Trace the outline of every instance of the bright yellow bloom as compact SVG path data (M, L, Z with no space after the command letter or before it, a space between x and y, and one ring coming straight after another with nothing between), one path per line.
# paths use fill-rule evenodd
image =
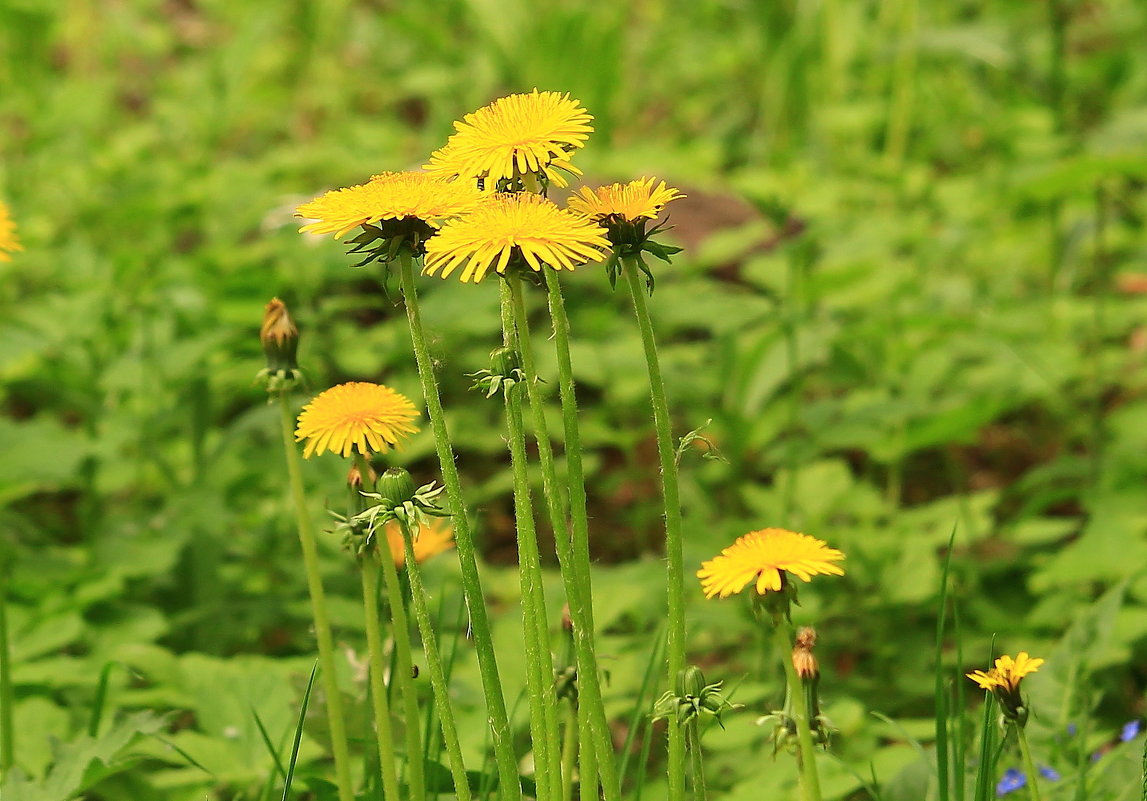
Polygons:
M357 226L389 219L415 219L435 228L444 220L470 211L482 197L477 189L464 183L446 181L423 172L388 172L373 176L368 183L331 191L298 207L296 216L316 220L301 227L299 231L320 234L333 233L336 239Z
M549 200L530 193L492 194L470 214L447 222L426 245L425 273L433 275L440 272L445 279L459 266L464 266L460 277L463 282L480 282L490 269L504 273L513 256L520 256L534 271L541 271L543 263L555 269L573 269L578 265L603 259L609 248L604 229L586 218L558 207Z
M305 406L299 416L295 435L297 441L306 440L304 459L327 450L348 457L356 446L365 457L374 452L386 453L391 447L397 447L403 437L419 430L412 422L419 414L409 399L387 386L364 382L350 382L327 389Z
M0 261L12 261L9 253L23 250L16 233L16 226L10 217L8 207L0 201Z
M454 547L453 530L447 519L435 517L431 519L430 523L421 527L413 544L415 559L420 564L433 557ZM396 565L401 568L405 563L404 541L399 522L391 520L385 526L385 533L390 554Z
M983 690L993 691L998 688L1009 693L1015 693L1023 677L1038 670L1045 660L1041 658L1030 658L1028 652L1020 652L1013 661L1012 656L1004 655L995 660L995 667L987 672L978 670L965 675L977 683Z
M696 575L701 579L703 590L707 598L719 597L724 598L739 592L754 580L757 593L763 595L769 591L779 591L782 587L781 571L795 575L807 582L816 574L843 575L843 569L832 563L844 559L843 552L828 547L825 542L807 535L777 528L768 528L751 532L737 539L733 545L726 548L713 560L705 561Z
M655 219L668 202L684 197L677 189L668 187L663 180L655 187L655 178L643 178L624 184L616 183L594 189L583 187L568 200L568 208L600 222L610 218L619 218L628 222L634 222L642 218Z
M593 129L589 124L592 118L568 93L540 92L536 89L532 93L516 94L501 98L455 122L456 133L449 138L446 145L434 153L425 168L433 174L448 178L483 179L487 190L496 190L498 181L531 174L544 175L556 186L566 187L566 181L558 169L581 175L570 162L571 152L582 147Z

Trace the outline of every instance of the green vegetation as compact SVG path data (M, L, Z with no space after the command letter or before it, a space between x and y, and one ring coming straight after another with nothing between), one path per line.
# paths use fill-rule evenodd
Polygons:
M294 510L281 450L279 407L253 379L263 365L257 333L266 301L282 296L300 326L307 397L344 380L382 381L424 406L397 269L383 287L328 237L300 236L293 208L326 190L424 163L461 115L511 91L568 91L594 115L594 134L576 159L587 186L655 174L688 195L668 207L672 229L658 238L685 248L669 265L650 259L657 288L649 300L679 463L688 659L728 700L720 726L691 726L713 800L796 799L797 765L755 721L781 707L786 679L746 597L705 601L694 571L745 532L775 526L809 533L846 553L844 576L803 588L794 624L816 623L820 709L835 730L818 763L823 799L985 799L1022 759L965 673L1022 650L1047 660L1022 686L1032 712L1026 732L1045 801L1137 799L1142 789L1144 736L1123 726L1147 715L1147 501L1147 7L1135 0L573 3L530 0L444 0L432 3L14 0L0 7L0 189L25 249L0 265L0 633L11 651L1 670L0 761L4 801L258 799L337 796L327 709ZM645 356L629 293L592 264L561 275L586 481L596 647L625 800L667 797L665 723L650 720L666 682L665 512ZM476 286L418 276L418 294L475 539L516 755L531 752L511 464L502 403L469 390L503 336L496 277ZM359 573L325 508L345 513L345 466L332 456L302 462L359 797L381 798ZM454 552L421 566L433 617L473 797L491 798L499 775ZM522 475L532 486L549 628L559 670L576 662L559 625L565 592L537 461ZM557 454L571 434L559 403L565 368L546 341L547 298L525 286L544 412ZM418 765L430 792L454 791L427 671L414 678L423 735ZM390 457L423 483L443 480L426 416L420 433ZM404 697L396 680L389 699L403 787L409 785ZM593 722L560 707L562 728L593 738Z

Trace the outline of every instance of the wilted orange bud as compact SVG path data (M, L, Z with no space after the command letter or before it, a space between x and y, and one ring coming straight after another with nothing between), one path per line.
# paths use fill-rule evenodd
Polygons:
M792 656L793 664L799 677L803 680L817 678L819 674L819 665L812 652L816 642L816 631L811 627L802 627L797 634Z

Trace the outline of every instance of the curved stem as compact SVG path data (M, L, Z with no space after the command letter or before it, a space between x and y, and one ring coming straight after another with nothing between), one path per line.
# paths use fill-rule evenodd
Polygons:
M816 752L811 733L811 723L806 695L792 661L792 642L789 635L788 626L783 624L774 625L774 640L783 664L786 678L788 698L791 702L793 718L797 729L799 752L799 770L802 801L822 801L815 759Z
M1038 781L1039 775L1035 768L1024 729L1022 726L1016 725L1017 737L1018 740L1031 794L1032 801L1041 801L1041 795L1039 790Z
M387 689L384 679L384 666L383 640L378 609L378 565L372 554L368 552L360 561L362 588L368 650L370 685L383 790L386 798L399 798L399 785L393 743L393 737Z
M364 563L374 561L373 570L377 570L380 561L391 615L391 629L395 647L396 667L403 703L407 757L407 780L410 801L421 801L426 798L423 753L421 744L420 719L415 685L411 642L401 587L395 564L388 551L384 553L377 545L364 559Z
M606 718L593 638L592 607L589 582L588 547L579 555L573 542L579 539L576 521L573 536L566 517L545 415L545 409L534 359L521 281L517 276L507 277L512 305L513 322L532 414L532 420L543 476L543 486L573 627L574 647L578 665L579 701L587 709L595 736L584 746L596 750L596 764L601 775L605 801L619 799L619 789L611 737ZM571 465L576 461L576 472L571 468L568 484L573 505L581 510L574 514L575 521L580 515L582 529L581 542L588 543L584 475L581 471L580 437L577 433L575 398L572 424L569 405L562 403L566 432L574 431L574 442L566 441L567 460ZM567 378L572 395L572 370L568 370L568 335L563 335L566 346L567 373L562 380L564 386ZM556 274L547 274L547 282L557 284ZM555 331L560 327L555 319Z
M293 500L311 602L313 622L326 701L339 801L354 801L355 797L350 770L350 759L342 700L338 686L332 637L318 561L318 552L312 523L307 507L301 472L301 460L294 442L294 415L286 391L279 393L281 426L291 495Z
M668 687L675 687L678 676L685 666L684 578L681 513L677 470L667 401L652 324L644 292L634 260L630 257L623 259L623 270L633 304L643 344L649 376L650 390L661 471L661 480L665 511L668 613L667 645L668 667ZM670 801L681 801L684 796L684 775L685 763L684 732L672 715L669 719L668 769Z
M558 735L552 661L535 523L531 501L521 404L521 386L515 385L505 391L506 415L514 485L514 503L518 540L519 567L522 595L531 730L535 759L535 776L538 786L538 799L557 800L560 796L560 761L557 753ZM508 345L514 342L514 326L512 290L509 279L501 283L503 339Z
M411 589L412 604L423 644L429 676L438 709L439 720L454 782L457 801L470 801L471 795L450 700L448 687L431 615L426 600L426 593L421 574L421 570L414 553L413 537L406 521L399 520L404 542L405 566Z
M433 364L422 325L413 273L412 258L404 252L400 254L399 271L412 343L447 497L447 506L451 514L465 600L478 661L499 780L499 797L507 801L521 798L521 789L509 722L493 644L492 636L477 564L477 555L461 490L461 486L433 368Z

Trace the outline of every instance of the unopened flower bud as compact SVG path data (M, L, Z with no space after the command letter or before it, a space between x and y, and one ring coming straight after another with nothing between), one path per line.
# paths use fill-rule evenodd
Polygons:
M414 499L416 492L414 482L410 474L406 469L393 467L387 469L377 481L377 491L385 503L391 506L398 506Z
M798 632L792 654L792 661L798 675L802 680L816 679L819 675L819 665L812 651L816 642L816 631L811 627L803 627Z
M562 609L561 624L563 630L567 632L572 632L574 627L568 603L564 604Z
M260 332L260 339L267 362L267 370L273 373L279 371L292 371L297 369L298 330L285 304L276 297L267 304Z
M354 490L360 490L363 486L363 479L357 463L352 463L348 473L347 482L349 487ZM376 471L368 465L369 474L367 478L368 487L373 487L378 478Z

